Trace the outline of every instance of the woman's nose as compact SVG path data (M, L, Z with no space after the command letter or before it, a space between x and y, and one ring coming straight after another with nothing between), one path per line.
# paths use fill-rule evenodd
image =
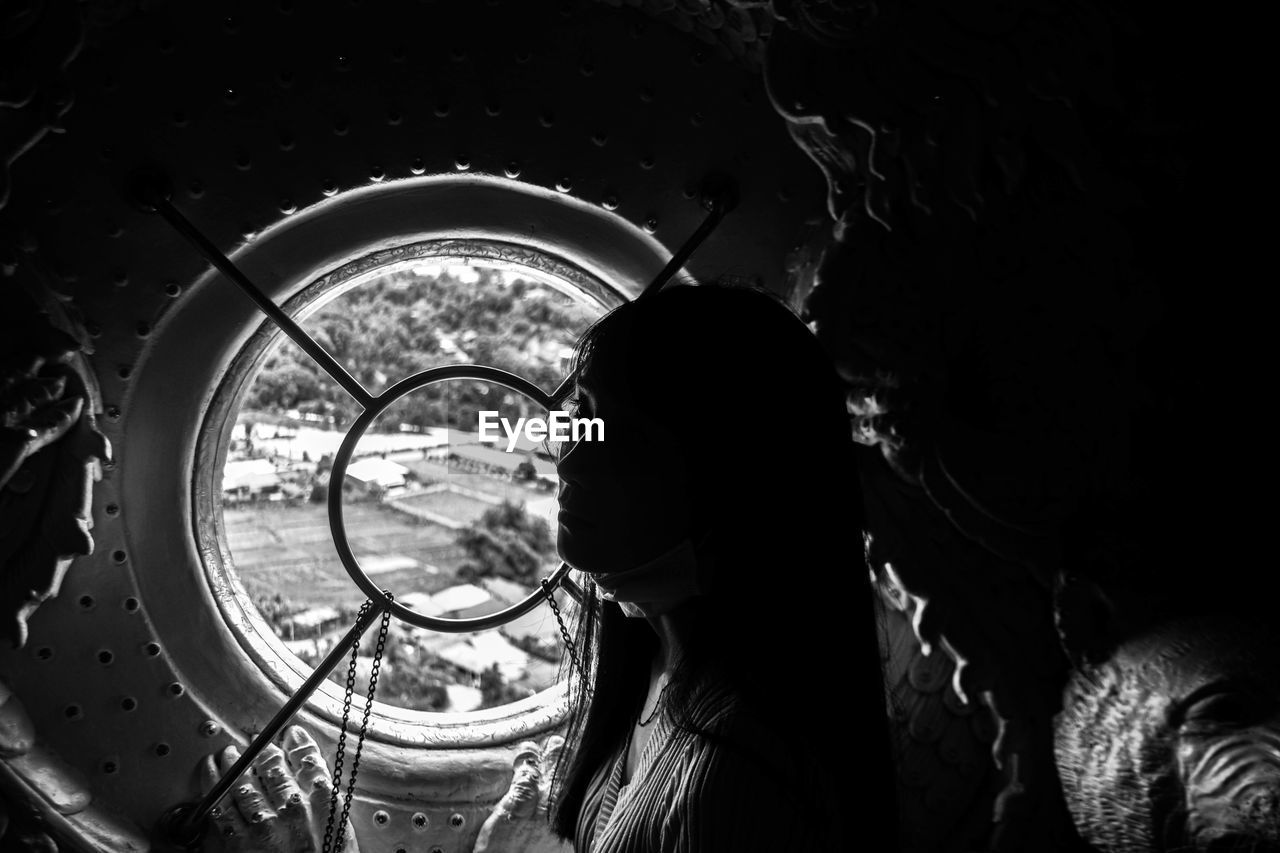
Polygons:
M584 442L580 440L576 441L568 440L558 458L556 464L557 472L562 482L561 489L563 491L563 484L570 479L581 470L579 461L582 455L579 451L581 446Z

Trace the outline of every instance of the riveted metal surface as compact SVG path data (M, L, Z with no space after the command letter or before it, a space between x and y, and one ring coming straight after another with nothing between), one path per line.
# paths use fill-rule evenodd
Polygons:
M36 720L40 738L85 780L96 799L145 827L192 791L193 770L201 756L246 737L278 708L295 673L273 669L237 642L206 579L193 508L198 434L218 385L241 347L261 328L261 316L160 220L133 207L123 195L129 174L140 165L158 165L173 178L175 205L281 302L318 277L367 254L423 239L492 239L530 246L569 260L625 294L641 287L702 220L697 183L712 169L737 176L741 202L686 268L696 278L730 277L784 289L786 257L825 214L822 176L796 148L770 108L760 80L742 66L707 54L698 40L638 12L591 3L408 3L374 6L275 3L151 4L91 33L67 77L76 102L61 124L15 165L5 222L22 224L24 260L48 270L51 286L87 321L102 398L102 426L117 450L94 494L96 554L73 565L62 591L33 617L26 649L0 652L0 670ZM353 808L357 831L373 851L399 843L463 850L510 779L514 741L553 725L555 698L544 698L436 728L390 712L380 717L362 763L363 798ZM329 698L302 719L330 751Z

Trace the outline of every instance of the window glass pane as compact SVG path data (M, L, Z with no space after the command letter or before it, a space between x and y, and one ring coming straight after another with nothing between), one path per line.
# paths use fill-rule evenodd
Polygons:
M416 390L380 413L358 443L345 476L344 513L349 541L365 573L410 608L453 619L488 614L524 599L555 566L556 475L547 447L522 435L513 442L499 423L547 415L537 403L512 390L476 380L452 380ZM332 459L361 407L295 345L282 336L264 357L238 411L221 483L224 528L235 572L266 620L293 653L309 664L319 660L350 626L365 596L348 577L334 549L326 505ZM604 309L596 300L539 271L474 261L432 259L375 270L335 298L307 307L300 324L373 394L429 367L463 362L503 368L550 391L564 378L572 344ZM489 632L444 635L393 621L379 679L378 700L423 711L466 711L503 704L550 686L557 678L561 647L559 628L548 606L540 606L525 616ZM480 435L479 412L496 412L496 435ZM370 659L360 659L360 684L366 681ZM331 678L345 684L345 666Z

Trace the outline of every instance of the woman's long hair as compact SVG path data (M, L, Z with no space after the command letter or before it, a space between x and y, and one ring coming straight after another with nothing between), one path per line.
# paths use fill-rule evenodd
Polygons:
M712 674L733 684L735 694L794 747L821 761L824 791L804 791L805 802L825 802L831 824L857 822L850 835L862 850L896 850L897 823L878 629L864 547L862 506L843 386L829 358L808 328L776 296L759 289L709 284L671 287L620 306L592 326L578 343L571 366L588 385L626 396L626 403L666 424L689 443L693 541L709 530L717 536L716 567L711 593L693 599L695 629L665 692L675 725L699 732L687 713L702 676ZM571 675L567 744L557 771L552 818L556 833L571 840L591 777L627 739L645 697L658 638L646 620L626 617L601 601L588 582L575 637L588 682Z

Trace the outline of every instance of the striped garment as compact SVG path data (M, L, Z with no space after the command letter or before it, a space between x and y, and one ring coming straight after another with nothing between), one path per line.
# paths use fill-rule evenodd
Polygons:
M706 689L696 701L691 718L696 724L729 739L727 744L680 730L664 712L659 718L629 784L620 784L630 737L593 777L576 824L575 853L806 853L844 849L816 820L814 769L787 752L766 724L745 711L726 689Z

